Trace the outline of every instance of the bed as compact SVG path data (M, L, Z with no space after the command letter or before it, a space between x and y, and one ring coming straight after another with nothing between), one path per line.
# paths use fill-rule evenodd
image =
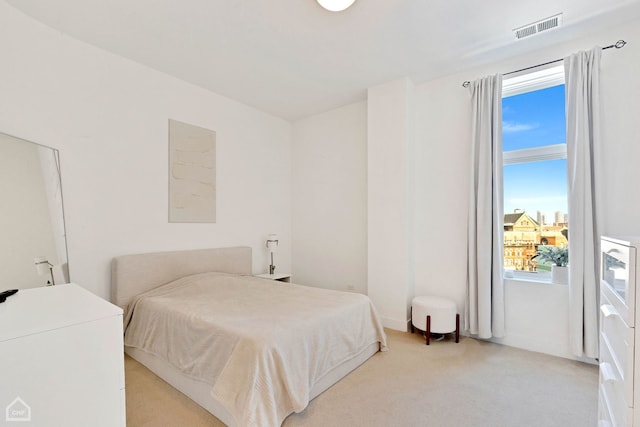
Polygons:
M235 247L186 251L126 255L115 258L112 263L112 301L125 310L125 352L230 426L279 426L290 413L303 411L309 401L338 381L377 352L386 349L386 339L382 325L369 298L360 294L300 286L251 276L251 247Z

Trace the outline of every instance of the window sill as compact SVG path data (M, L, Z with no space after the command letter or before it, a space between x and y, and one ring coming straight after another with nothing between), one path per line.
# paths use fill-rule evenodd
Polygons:
M544 272L532 272L522 271L506 270L503 275L503 279L508 280L526 282L532 282L544 284L551 284L551 274Z

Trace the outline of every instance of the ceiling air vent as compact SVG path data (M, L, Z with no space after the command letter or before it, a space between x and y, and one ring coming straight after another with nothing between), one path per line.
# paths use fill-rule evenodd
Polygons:
M557 27L561 25L562 21L562 14L558 14L548 18L517 28L513 30L515 35L517 39L521 39L525 37L531 36L541 32L549 30Z

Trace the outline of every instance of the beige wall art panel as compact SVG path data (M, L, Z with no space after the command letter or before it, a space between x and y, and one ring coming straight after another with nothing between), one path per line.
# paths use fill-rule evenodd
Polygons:
M170 119L169 124L169 222L210 223L216 223L216 133L217 132Z

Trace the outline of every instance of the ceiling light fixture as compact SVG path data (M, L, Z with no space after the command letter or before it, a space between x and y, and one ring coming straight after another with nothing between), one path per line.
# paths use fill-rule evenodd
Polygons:
M320 5L327 10L334 12L342 11L346 9L352 5L356 0L316 0Z

